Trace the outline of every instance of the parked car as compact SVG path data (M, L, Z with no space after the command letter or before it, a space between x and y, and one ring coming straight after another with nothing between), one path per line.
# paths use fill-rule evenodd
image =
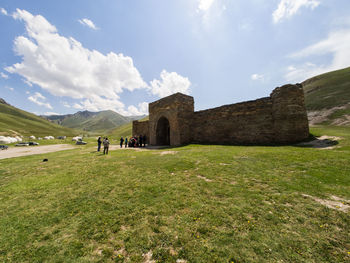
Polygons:
M15 145L16 146L29 146L29 143L25 142L21 142Z
M7 150L8 148L8 146L6 145L0 145L0 150Z
M88 143L86 142L81 139L80 139L76 141L76 145L85 145Z
M36 142L28 142L29 146L36 146L40 144Z

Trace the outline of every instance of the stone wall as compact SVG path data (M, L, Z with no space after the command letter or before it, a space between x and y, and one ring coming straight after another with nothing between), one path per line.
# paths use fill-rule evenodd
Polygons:
M294 143L308 138L309 134L308 122L304 100L304 93L301 85L287 85L275 89L269 97L259 99L251 101L228 105L202 111L194 112L194 102L193 97L178 93L159 100L149 104L149 122L133 122L133 134L143 134L147 131L149 135L151 145L155 145L159 144L159 126L167 125L170 139L169 141L170 145L180 145L190 143L235 144L255 144ZM164 137L164 131L161 136Z
M133 136L146 135L146 136L148 139L148 141L150 137L148 136L150 135L149 130L149 121L133 121L132 134Z
M309 130L304 98L303 90L301 85L285 85L274 90L269 97L251 101L229 105L222 106L217 108L196 112L194 114L194 119L192 127L193 135L193 142L202 143L241 144L255 144L292 143L306 139L309 135Z
M270 98L263 98L258 100L222 106L217 108L196 112L194 114L194 118L192 126L193 142L198 143L240 144L264 144L271 143L274 137L272 113L272 104Z

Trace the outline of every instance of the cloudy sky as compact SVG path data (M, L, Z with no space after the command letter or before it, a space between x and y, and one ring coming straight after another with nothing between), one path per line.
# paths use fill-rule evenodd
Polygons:
M19 0L0 0L0 7L0 96L14 106L38 114L64 114L84 110L97 111L111 109L125 115L137 115L147 113L148 103L176 92L194 95L196 111L204 109L267 96L275 87L290 83L297 83L317 74L350 66L350 0L158 0L136 1L114 0L35 1Z

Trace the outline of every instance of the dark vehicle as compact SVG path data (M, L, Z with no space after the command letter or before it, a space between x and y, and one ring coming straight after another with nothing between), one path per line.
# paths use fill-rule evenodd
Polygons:
M83 139L78 139L78 141L76 141L76 145L85 145L88 143L82 140Z
M25 142L21 142L15 145L16 146L29 146L29 143Z
M15 145L16 146L36 146L40 144L36 142L35 142L21 142Z
M0 150L7 150L8 148L8 146L6 145L0 145Z

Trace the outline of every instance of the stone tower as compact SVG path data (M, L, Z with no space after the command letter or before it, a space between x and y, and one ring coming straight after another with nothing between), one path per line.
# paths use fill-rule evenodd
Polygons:
M149 120L150 142L151 145L173 145L171 146L186 144L191 142L191 120L193 119L194 109L194 98L180 93L177 93L164 98L149 104L150 119Z
M309 135L309 131L308 120L305 106L303 89L301 84L292 85L288 84L277 88L271 93L270 97L272 101L272 112L274 123L273 122L275 135L274 138L276 143L287 143L300 141L306 139Z

